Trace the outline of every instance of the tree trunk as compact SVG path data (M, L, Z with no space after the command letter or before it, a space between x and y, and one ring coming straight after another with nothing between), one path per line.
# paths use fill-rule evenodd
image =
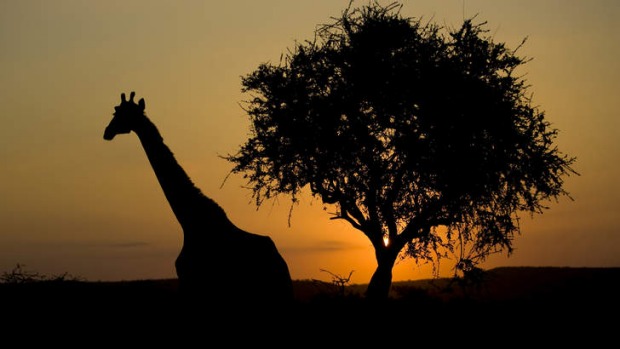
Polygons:
M394 253L391 248L383 248L376 251L377 267L371 278L366 291L366 298L371 301L387 301L392 281L392 272L398 253Z

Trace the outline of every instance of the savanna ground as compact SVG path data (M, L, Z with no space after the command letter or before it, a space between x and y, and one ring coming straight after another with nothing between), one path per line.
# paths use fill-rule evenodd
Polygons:
M85 281L66 275L42 278L38 274L24 275L24 271L5 272L0 287L2 306L0 333L23 344L43 339L49 344L55 341L66 345L84 343L84 339L104 344L122 339L126 345L132 341L145 345L149 343L220 343L217 347L263 343L278 347L347 347L359 344L407 344L412 347L434 345L443 348L451 345L500 348L543 345L555 348L560 344L582 344L594 349L604 343L617 344L620 334L619 268L585 268L510 267L487 270L474 282L456 282L450 279L419 280L393 283L390 300L381 304L369 304L362 296L366 285L327 282L314 280L294 280L295 301L280 308L232 308L222 305L207 307L187 306L179 296L175 279L108 282Z

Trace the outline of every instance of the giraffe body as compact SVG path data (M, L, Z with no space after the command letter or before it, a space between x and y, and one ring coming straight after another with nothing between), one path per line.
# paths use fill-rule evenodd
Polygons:
M205 195L193 183L165 143L156 127L145 114L145 103L143 98L136 105L132 91L129 101L121 94L121 104L115 107L114 117L104 132L104 139L111 140L118 134L135 132L139 139L167 199L183 231L183 244L175 263L180 290L190 301L205 300L209 302L232 302L246 304L269 304L287 302L293 298L292 282L287 264L270 237L244 231L231 222L222 208L213 200Z

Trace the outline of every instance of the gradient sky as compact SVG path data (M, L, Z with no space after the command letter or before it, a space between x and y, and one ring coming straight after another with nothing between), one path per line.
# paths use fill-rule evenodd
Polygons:
M364 236L343 222L330 220L321 203L306 196L294 210L288 226L289 201L286 196L256 209L240 175L231 177L221 186L232 165L217 156L234 152L249 136L249 122L239 103L248 97L241 94L241 78L265 61L278 62L280 55L299 41L312 38L315 26L338 16L350 0L130 1L0 0L0 272L11 270L17 263L44 274L69 274L91 280L125 280L175 277L174 262L182 243L181 230L159 186L135 134L120 136L108 143L101 137L123 92L136 91L138 98L146 98L146 111L185 170L203 192L217 201L240 228L272 237L288 263L293 279L332 279L323 269L346 277L353 270L352 283L368 283L375 266L373 249ZM620 40L620 1L557 0L451 1L404 1L403 16L421 17L449 27L458 27L463 19L478 14L477 20L486 21L496 41L515 48L525 36L529 39L519 53L534 59L522 67L535 101L559 133L557 144L561 151L578 158L574 167L581 175L568 177L565 186L575 201L563 197L542 215L524 217L513 255L493 255L482 267L509 266L620 266L620 236L616 221L620 207L620 136ZM430 277L430 268L409 262L396 265L394 281ZM444 274L451 273L446 262Z

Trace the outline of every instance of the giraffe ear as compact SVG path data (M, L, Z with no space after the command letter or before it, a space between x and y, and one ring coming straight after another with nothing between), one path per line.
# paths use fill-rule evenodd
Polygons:
M145 102L144 98L141 98L139 101L139 105L142 110L146 109L145 108Z

